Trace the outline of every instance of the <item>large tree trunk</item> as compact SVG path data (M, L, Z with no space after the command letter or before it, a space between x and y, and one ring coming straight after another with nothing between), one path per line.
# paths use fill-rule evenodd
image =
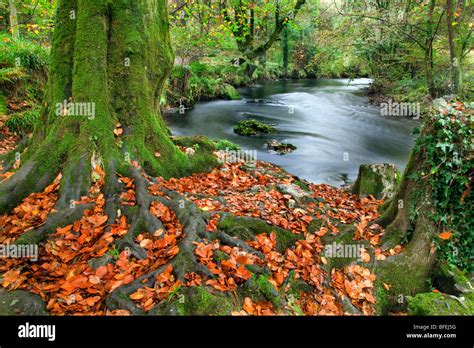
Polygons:
M26 149L19 149L16 157L21 153L21 166L15 175L0 186L0 213L5 212L16 206L19 201L33 192L41 192L62 171L61 202L64 206L86 194L91 184L91 158L100 159L107 174L107 183L113 186L116 181L116 172L128 171L129 164L135 162L152 175L168 177L186 174L193 165L168 137L168 131L159 114L159 102L164 82L172 66L173 56L169 38L166 0L115 1L97 0L61 0L57 12L56 28L53 39L51 56L50 77L41 119ZM88 107L74 114L59 105L71 102L74 107ZM124 134L113 133L118 123ZM13 162L12 155L5 169L10 169Z
M415 149L412 153L404 173L397 193L392 199L381 217L377 223L385 227L385 231L382 241L382 248L386 250L402 244L408 239L405 249L401 253L378 262L376 269L379 284L378 289L378 303L380 312L385 314L390 309L396 308L399 304L403 310L406 303L406 297L429 290L427 281L430 277L435 260L434 248L432 244L437 228L429 216L432 208L431 190L427 181L422 178L413 179L413 174L426 172L426 158L423 149ZM390 286L388 293L381 287L384 283Z

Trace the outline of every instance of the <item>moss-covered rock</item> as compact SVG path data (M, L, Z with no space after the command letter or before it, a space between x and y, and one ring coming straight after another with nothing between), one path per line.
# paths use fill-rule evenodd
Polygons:
M215 293L211 289L204 287L189 287L181 289L174 294L173 297L158 304L150 310L149 315L170 315L189 316L193 315L204 316L221 316L230 315L234 309L233 298L227 294Z
M250 136L262 134L267 134L276 133L276 129L269 125L259 121L252 119L247 120L243 120L238 122L234 128L234 132L240 135L245 136Z
M9 291L5 289L0 289L0 316L44 316L49 315L46 309L45 303L41 299L39 296L23 290Z
M287 143L282 143L275 140L271 140L267 142L267 147L272 150L277 152L278 154L283 155L292 152L298 148L295 145Z
M242 148L238 145L228 140L222 139L220 139L215 141L215 145L217 149L218 150L227 151L231 150L232 151L237 151L241 149Z
M292 246L298 240L304 239L303 234L295 234L287 230L274 226L268 224L264 221L259 219L248 217L237 217L229 215L223 218L218 224L218 229L225 232L231 236L239 238L243 240L254 240L256 235L264 233L268 234L275 233L277 242L277 249L280 253L284 253L286 249Z
M295 184L280 184L276 186L276 188L281 193L290 195L298 204L303 204L311 202L314 200L309 192L301 188L299 185Z
M455 297L455 296L439 293L429 292L431 293L420 293L413 297L407 297L408 305L408 315L423 315L427 316L432 315L467 315L471 316L474 315L474 294L468 294L464 296Z
M359 195L364 196L371 195L379 199L393 196L397 188L400 178L400 174L394 164L380 164L374 165L362 164L359 169L358 177L353 187L352 192Z
M471 282L463 272L459 270L456 266L450 264L446 261L439 261L434 271L433 278L433 283L434 287L443 292L449 294L456 295L470 293L474 293L474 288Z
M222 88L222 92L221 94L223 98L230 100L240 100L241 98L240 94L238 92L232 85L228 84L224 84Z

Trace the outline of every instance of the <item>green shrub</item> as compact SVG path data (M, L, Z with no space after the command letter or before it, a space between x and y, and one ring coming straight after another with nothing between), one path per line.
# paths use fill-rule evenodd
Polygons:
M21 39L17 41L4 40L10 36L6 34L0 34L0 67L20 67L31 70L40 71L46 71L49 60L49 50L38 44L27 40Z

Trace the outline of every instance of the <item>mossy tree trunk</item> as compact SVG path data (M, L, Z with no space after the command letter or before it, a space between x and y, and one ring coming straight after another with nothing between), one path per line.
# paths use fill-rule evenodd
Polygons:
M438 228L431 218L433 207L431 192L431 188L425 175L429 172L427 155L421 144L421 139L430 132L429 121L425 121L425 126L412 153L403 175L397 191L393 198L385 205L385 209L382 215L376 222L386 228L382 241L382 248L386 250L398 245L404 245L404 250L400 253L378 262L375 271L378 277L379 285L388 284L391 290L387 290L380 286L378 290L380 309L382 313L391 308L404 308L406 296L429 290L429 281L435 261L435 248L433 242Z
M131 169L130 162L137 162L151 175L169 177L187 173L192 167L192 163L172 142L168 136L168 131L159 114L159 102L164 82L172 67L173 55L169 39L166 0L61 0L58 5L56 23L52 44L49 82L39 124L27 146L17 150L16 159L21 155L21 166L14 176L0 186L0 213L7 212L32 192L41 192L61 171L62 177L60 202L65 205L87 193L91 183L91 158L99 159L106 173L106 184L111 191L116 182L116 173L123 174ZM68 108L59 108L63 103L71 103L76 114L71 113ZM113 133L118 123L124 132L118 137ZM5 169L10 169L14 161L11 155Z

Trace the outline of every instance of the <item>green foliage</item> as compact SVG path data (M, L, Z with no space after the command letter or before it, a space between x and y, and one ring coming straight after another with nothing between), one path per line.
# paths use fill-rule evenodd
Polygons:
M31 109L17 113L13 114L12 116L8 118L5 124L9 129L11 131L20 135L25 135L32 132L38 119L39 119L40 111L37 107L36 109Z
M453 100L445 112L433 113L432 130L422 140L421 147L426 153L430 167L430 173L421 173L421 175L427 175L432 189L432 195L434 207L432 219L442 231L449 231L454 234L448 240L436 239L439 257L464 270L474 271L474 223L473 194L471 190L471 184L474 167L471 140L473 136L472 121L473 106L468 107Z
M14 41L10 40L9 35L4 34L0 34L0 67L20 68L24 68L30 71L46 71L49 61L49 50L42 46L32 41L20 39L19 41Z
M25 69L14 67L9 67L5 68L1 68L0 71L0 85L3 85L14 84L19 81L27 77L27 75L24 70Z
M240 135L245 136L251 136L261 134L265 134L276 133L276 129L273 127L262 122L255 120L251 119L249 120L243 120L238 122L234 128L234 132Z
M202 61L196 61L186 66L175 65L168 82L168 88L166 92L166 103L173 106L186 105L194 105L197 101L214 99L218 98L230 100L237 100L242 98L233 86L244 84L249 82L249 80L242 71L242 67L232 65L230 60L214 59L209 58Z

